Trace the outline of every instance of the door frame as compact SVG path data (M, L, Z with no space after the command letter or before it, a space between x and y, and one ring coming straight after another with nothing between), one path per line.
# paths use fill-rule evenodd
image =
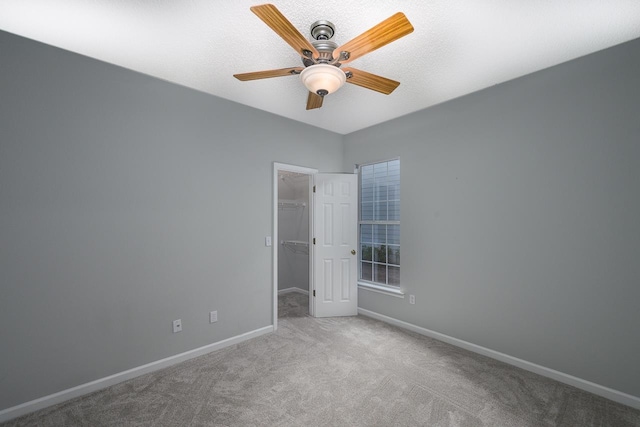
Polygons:
M279 247L278 226L278 184L280 171L294 172L309 175L309 199L308 203L309 221L309 292L309 307L311 317L314 309L312 302L313 286L313 247L312 243L313 224L313 198L312 189L314 180L312 176L320 172L316 169L283 163L273 162L273 193L272 206L273 210L272 255L272 273L273 303L272 310L273 316L272 320L274 331L277 330L278 312L278 253Z

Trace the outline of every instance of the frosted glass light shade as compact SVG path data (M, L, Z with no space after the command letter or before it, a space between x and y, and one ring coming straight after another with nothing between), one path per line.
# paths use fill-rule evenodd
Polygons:
M304 69L300 74L301 79L303 83L309 91L320 95L324 95L332 93L338 90L345 83L346 79L345 73L336 66L325 64L315 64Z

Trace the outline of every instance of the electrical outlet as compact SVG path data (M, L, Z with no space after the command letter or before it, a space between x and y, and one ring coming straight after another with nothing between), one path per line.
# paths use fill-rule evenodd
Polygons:
M415 295L409 295L409 303L411 304L415 304Z
M173 333L176 333L182 331L182 324L181 319L178 319L173 321Z
M218 321L217 311L211 311L210 314L210 323L214 323Z
M265 239L265 246L269 247L272 246L272 241L271 236L266 236Z

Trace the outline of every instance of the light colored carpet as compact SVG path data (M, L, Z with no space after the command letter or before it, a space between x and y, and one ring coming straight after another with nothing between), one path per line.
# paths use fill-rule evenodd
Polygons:
M280 318L278 331L111 387L37 412L9 422L6 426L358 426L616 426L640 426L640 411L607 400L503 363L364 317L316 319L307 316L307 296L295 293L281 295L279 303Z

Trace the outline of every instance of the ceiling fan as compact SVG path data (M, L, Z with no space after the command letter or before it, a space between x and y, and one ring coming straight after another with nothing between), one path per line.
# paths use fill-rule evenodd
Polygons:
M273 4L266 4L251 7L250 10L255 14L290 45L301 57L304 66L237 74L233 76L242 81L286 76L299 74L303 83L309 91L306 110L321 108L325 96L336 91L346 82L389 95L401 83L351 67L341 68L341 66L400 38L412 32L414 28L403 13L398 12L345 44L339 46L331 40L336 28L331 22L322 20L312 24L310 30L313 41L308 41Z

